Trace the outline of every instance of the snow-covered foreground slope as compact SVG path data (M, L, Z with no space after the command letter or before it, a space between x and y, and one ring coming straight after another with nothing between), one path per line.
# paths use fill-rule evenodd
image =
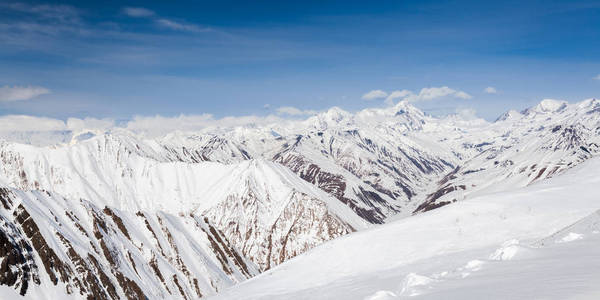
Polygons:
M483 296L496 299L519 298L528 299L534 297L562 299L577 295L592 298L600 292L600 260L597 250L600 245L597 211L600 207L600 158L594 158L560 176L518 190L487 195L456 203L422 214L345 236L318 247L252 279L219 294L215 299L393 299L397 297L417 296L423 298L479 299Z

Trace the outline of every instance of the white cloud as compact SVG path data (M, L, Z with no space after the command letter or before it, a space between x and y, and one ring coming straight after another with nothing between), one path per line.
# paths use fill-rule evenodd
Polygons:
M122 10L124 14L131 17L138 18L142 18L154 16L155 14L153 11L142 7L124 7Z
M42 87L30 86L4 86L0 88L0 102L7 102L27 100L31 99L38 96L51 93L48 89Z
M496 94L497 92L497 91L494 87L488 86L490 87L486 87L484 90L485 93L492 94Z
M206 32L211 31L211 29L197 26L198 25L177 22L172 20L162 18L156 20L157 24L165 28L178 31L197 32Z
M418 96L417 101L427 100L431 100L437 98L449 96L452 96L456 98L466 99L470 99L472 97L464 91L458 91L445 86L441 87L422 88Z
M386 99L386 103L393 104L395 99L400 99L411 102L426 101L444 97L451 97L463 99L470 99L473 97L467 93L463 91L457 90L452 89L446 86L440 87L422 88L418 94L413 93L412 91L406 90L400 90L392 92Z
M596 80L600 80L600 74L599 74L592 79Z
M285 107L280 107L277 109L277 113L281 115L299 116L304 115L312 115L317 114L317 111L313 110L301 110L297 108L289 106L283 106Z
M462 118L464 120L472 120L477 119L476 112L476 110L472 108L457 108L456 110L456 114Z
M409 97L414 97L414 95L411 91L407 90L397 90L390 93L390 95L386 98L385 102L390 105L392 105L395 99L401 99Z
M467 93L463 91L458 91L453 95L457 98L466 99L470 99L473 97Z
M371 90L370 92L366 93L362 96L362 99L367 100L372 100L377 99L384 98L388 95L387 94L385 91L379 90Z

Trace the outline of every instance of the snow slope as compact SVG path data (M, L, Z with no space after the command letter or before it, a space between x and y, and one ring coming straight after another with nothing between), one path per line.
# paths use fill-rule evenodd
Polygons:
M209 295L257 274L259 269L227 241L226 237L205 219L190 215L177 215L161 212L139 211L133 212L98 206L87 200L73 201L50 192L36 191L27 192L0 187L0 245L2 296L14 299L19 294L31 299L91 298L96 299L138 299L146 297L153 299L174 297L186 299Z
M318 247L252 279L219 294L214 299L388 299L413 295L425 298L447 297L459 299L487 297L491 295L497 299L539 295L560 299L574 291L583 296L597 295L600 291L598 265L598 257L592 249L597 249L600 239L593 233L595 229L582 232L574 228L575 235L563 237L555 233L596 212L600 207L599 189L600 179L600 158L594 158L560 176L518 190L487 195L459 202L422 214L345 236ZM567 245L539 246L536 242L553 234ZM505 261L516 256L524 259L524 265ZM567 267L564 274L556 275L549 271L560 272L565 263ZM589 239L575 240L584 233ZM588 259L592 267L583 267ZM561 261L560 267L551 263ZM507 277L513 274L521 277Z

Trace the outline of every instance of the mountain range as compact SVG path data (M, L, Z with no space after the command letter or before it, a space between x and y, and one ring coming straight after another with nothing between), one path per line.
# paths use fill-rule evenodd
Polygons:
M372 289L374 274L390 268L389 279L397 279L406 272L405 264L470 247L487 247L508 238L541 239L594 212L593 190L600 143L600 100L590 99L575 104L549 99L520 112L510 110L493 122L453 115L433 118L405 101L390 107L366 109L352 114L336 107L303 120L265 125L205 129L194 132L178 131L152 138L118 127L103 131L85 129L75 132L6 132L0 144L0 287L2 294L34 299L79 298L98 299L192 299L211 296L235 298L308 297L298 287L323 286L330 281L338 290L347 290L343 280L347 276ZM439 275L404 277L406 289L372 294L382 296L420 294L413 281L447 282ZM552 193L552 185L565 186L580 183L580 190L571 188ZM578 199L561 206L564 195L582 193ZM483 227L490 236L476 239ZM499 228L494 218L508 220ZM538 194L545 194L550 200L543 202ZM418 264L415 269L433 272Z

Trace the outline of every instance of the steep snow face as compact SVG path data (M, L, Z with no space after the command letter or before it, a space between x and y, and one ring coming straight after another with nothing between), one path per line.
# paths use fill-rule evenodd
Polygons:
M367 223L346 206L328 194L303 180L286 168L277 164L260 160L252 160L241 164L226 178L219 179L219 183L204 194L209 199L222 199L215 205L209 206L199 205L195 213L205 216L226 234L231 241L248 257L258 264L261 270L265 270L324 242L340 236L366 227Z
M584 242L586 238L598 234L598 222L597 211L600 206L596 191L600 180L600 159L594 158L558 177L518 190L478 197L428 212L342 237L318 247L252 279L219 294L214 299L390 299L409 296L428 298L452 296L460 299L477 298L485 293L500 299L521 294L512 292L513 285L527 291L526 295L544 295L550 298L563 298L566 290L589 295L600 292L598 282L597 255L592 253L600 239L594 238ZM563 276L555 276L557 265L568 267L569 280L557 280ZM507 269L509 274L518 274L521 282L503 274ZM591 258L592 267L584 267L586 258ZM583 254L581 259L572 256L572 251ZM516 265L526 263L533 269L527 269ZM505 282L509 285L494 286L494 282ZM579 246L575 247L561 246L580 242Z
M21 295L33 299L83 298L106 299L151 299L172 297L190 299L209 295L257 274L259 270L229 243L226 237L205 219L197 216L145 211L134 212L99 206L87 200L75 201L66 199L54 193L38 191L27 192L5 188L0 188L0 242L2 263L6 265L0 278L3 294L11 298Z

